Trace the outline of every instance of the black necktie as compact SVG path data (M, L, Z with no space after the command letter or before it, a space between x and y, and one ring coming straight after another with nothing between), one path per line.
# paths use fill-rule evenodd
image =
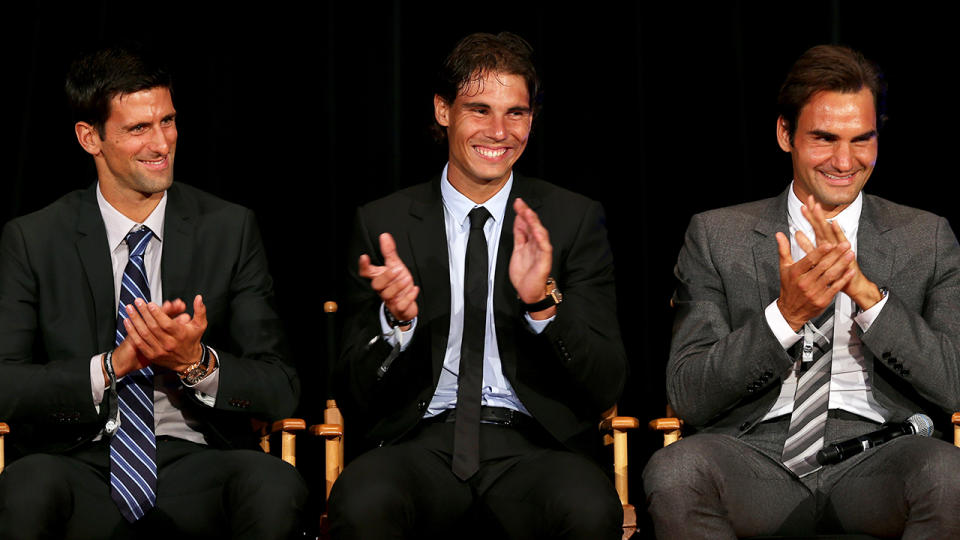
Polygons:
M452 470L459 479L466 480L475 474L479 467L479 432L483 367L483 353L485 337L486 312L489 274L487 244L483 228L490 214L484 207L477 207L470 212L471 227L466 249L464 287L464 310L462 340L460 356Z

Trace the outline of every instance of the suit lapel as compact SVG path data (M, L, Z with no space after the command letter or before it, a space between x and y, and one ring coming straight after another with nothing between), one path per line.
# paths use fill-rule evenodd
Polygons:
M895 253L894 246L882 236L891 228L885 221L883 216L877 211L869 197L864 196L863 205L857 236L857 261L864 275L879 286L887 285L892 274L892 268L895 261Z
M779 296L780 289L779 258L775 236L776 232L781 231L789 236L789 229L787 221L787 198L788 192L784 191L778 198L770 199L770 203L763 211L754 227L756 239L752 249L757 279L760 306L766 306Z
M100 351L110 349L114 346L118 309L114 302L114 284L110 253L111 247L108 243L105 228L96 199L96 184L82 194L77 228L78 236L76 245L79 257L93 298L96 341Z
M438 379L445 354L449 331L450 309L450 290L449 259L443 207L439 187L439 180L430 183L426 196L412 200L408 211L413 220L407 239L413 256L409 266L414 273L414 278L421 288L419 299L421 315L432 330L430 338L434 380Z
M164 232L161 265L161 277L163 289L163 295L166 299L182 298L188 306L192 306L192 297L186 297L189 271L191 267L191 258L193 253L194 229L198 212L193 201L186 198L181 190L174 184L167 192L168 198L164 222ZM157 304L161 303L163 299L154 299Z
M524 177L514 173L513 185L508 199L499 241L495 267L493 299L494 320L502 368L508 379L515 380L516 370L516 350L512 347L505 347L504 344L516 343L516 338L513 334L516 330L516 322L519 315L519 302L516 291L509 279L509 265L514 245L513 227L516 214L513 208L513 201L518 197L523 199L534 211L539 212L542 203L541 199Z

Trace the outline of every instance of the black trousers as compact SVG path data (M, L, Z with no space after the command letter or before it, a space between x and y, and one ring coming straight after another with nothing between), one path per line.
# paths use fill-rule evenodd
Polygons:
M781 464L780 456L789 420L764 423L742 439L716 434L695 434L656 452L643 473L648 505L658 538L725 539L745 536L859 533L886 538L960 538L960 450L942 440L906 435L834 465L829 465L800 479ZM877 425L849 414L832 412L827 424L827 442L846 440L878 429Z
M551 447L537 429L524 430L481 423L480 472L464 483L451 472L453 422L424 423L413 436L402 442L367 452L348 465L334 486L329 503L332 536L337 539L444 538L508 538L517 539L552 538L602 540L621 538L622 508L615 490L606 475L588 458L568 451Z
M252 450L218 450L183 440L160 439L157 446L158 474L156 507L133 525L125 520L110 496L108 443L103 440L66 455L34 454L26 456L9 465L0 477L0 539L70 538L74 539L155 538L289 538L299 527L300 513L307 496L306 486L295 469L277 458Z

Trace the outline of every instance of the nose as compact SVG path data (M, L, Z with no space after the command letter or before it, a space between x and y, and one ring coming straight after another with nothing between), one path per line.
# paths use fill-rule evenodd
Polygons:
M506 133L505 120L503 116L495 114L491 114L484 133L488 137L493 140L502 140L506 138Z
M832 163L833 167L838 171L848 171L853 167L852 150L850 143L843 142L839 142L836 147L833 154Z
M176 127L170 127L168 128L160 126L152 130L148 148L152 151L162 155L168 153L172 141L176 139Z

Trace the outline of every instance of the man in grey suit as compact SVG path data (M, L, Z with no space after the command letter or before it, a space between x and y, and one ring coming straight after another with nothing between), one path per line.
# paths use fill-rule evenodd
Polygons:
M920 411L940 420L960 405L960 247L946 219L860 192L874 169L878 140L878 104L883 104L883 81L876 67L857 52L838 46L818 46L807 51L794 65L779 92L778 144L793 157L793 183L778 197L702 213L692 218L677 264L677 316L667 374L668 399L676 411L697 433L654 454L643 475L649 507L659 538L726 538L766 534L808 534L822 532L860 532L875 535L931 538L960 536L960 451L940 439L915 436L900 437L835 464L820 465L815 456L824 446L876 431L882 423L901 422Z

